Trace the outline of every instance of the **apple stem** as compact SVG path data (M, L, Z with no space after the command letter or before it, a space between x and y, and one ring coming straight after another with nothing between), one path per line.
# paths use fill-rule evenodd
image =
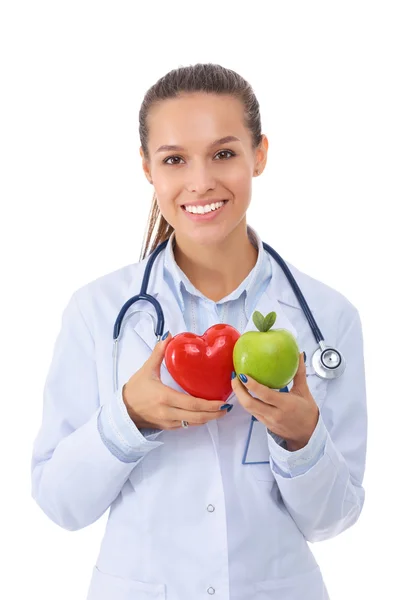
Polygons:
M259 332L265 332L269 330L274 325L277 316L275 312L271 312L267 314L265 318L258 310L253 313L253 321Z

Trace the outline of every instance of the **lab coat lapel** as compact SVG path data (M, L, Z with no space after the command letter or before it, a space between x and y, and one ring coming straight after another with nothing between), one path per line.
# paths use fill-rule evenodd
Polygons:
M164 314L164 333L169 330L172 335L176 335L178 332L185 331L185 324L183 316L179 306L170 292L163 275L164 257L164 251L162 251L153 264L148 284L147 293L155 298L160 304ZM155 308L151 303L144 300L140 300L129 309L128 314L137 311L142 311L131 317L126 327L132 328L137 335L144 341L151 353L156 343L155 330L155 325L157 322L157 316ZM140 293L143 277L148 260L147 258L137 265L137 271L124 296L124 303L130 298Z
M258 331L253 320L253 315L255 311L259 311L264 317L271 312L276 312L276 320L271 329L287 329L297 338L297 332L294 326L288 318L283 310L281 303L277 300L276 288L274 279L272 279L269 284L266 290L262 295L254 309L253 309L248 322L245 328L241 333L245 333L249 331Z
M186 327L182 312L172 293L167 289L167 285L162 278L162 281L159 281L159 292L150 292L160 304L164 314L164 329L163 334L169 331L172 336L182 332L186 331ZM154 329L154 325L157 321L157 317L155 309L151 304L147 302L141 303L146 306L146 313L142 313L140 318L134 325L134 332L141 337L151 351L153 350L157 341ZM154 318L148 317L150 313Z

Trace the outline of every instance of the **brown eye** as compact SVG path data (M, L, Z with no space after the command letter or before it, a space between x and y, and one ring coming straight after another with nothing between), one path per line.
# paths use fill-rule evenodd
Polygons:
M163 161L165 165L166 164L175 165L180 163L177 162L169 163L168 161L172 159L174 159L183 160L178 156L172 156L167 158Z
M223 150L223 151L218 152L216 156L222 155L229 154L229 157L227 158L232 158L230 157L235 156L235 153L231 151L227 150Z

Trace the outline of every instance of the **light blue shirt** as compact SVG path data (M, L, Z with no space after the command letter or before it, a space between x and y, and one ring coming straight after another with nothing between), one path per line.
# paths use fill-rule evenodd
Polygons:
M207 298L195 287L176 263L174 255L175 232L172 233L164 252L164 278L182 311L187 330L200 336L211 326L217 323L228 323L242 333L249 320L261 296L270 282L272 274L270 255L264 250L261 239L255 230L248 225L248 237L258 251L257 262L248 275L234 291L217 302ZM120 459L127 462L138 459L144 454L132 452L137 440L131 437L131 420L119 393L108 408L104 406L99 416L98 424L101 436L108 449ZM296 452L287 452L285 440L267 429L270 435L281 448L274 461L274 452L271 453L273 468L286 477L292 477L303 474L316 464L324 452L325 438L322 434L321 419L311 439L306 447ZM146 438L160 433L160 429L143 429L139 430L135 427L137 435L141 434ZM232 418L229 412L226 418Z
M192 283L176 263L173 249L175 241L175 232L170 238L165 251L164 278L178 303L183 314L187 330L200 336L211 326L217 323L226 323L234 327L241 332L245 329L258 301L270 282L272 273L270 258L263 248L262 242L255 231L248 225L248 235L251 242L258 251L258 255L256 264L247 276L233 292L216 302L204 296Z

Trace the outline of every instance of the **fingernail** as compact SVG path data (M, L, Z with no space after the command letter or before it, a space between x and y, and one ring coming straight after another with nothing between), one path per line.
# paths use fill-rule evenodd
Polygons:
M231 378L232 381L236 376L236 375L235 371L232 371Z
M243 383L247 383L248 379L244 374L241 374L240 373L239 378Z
M168 336L169 334L169 331L168 331L162 336L161 340L162 339L163 342Z
M304 358L304 362L306 362L306 354L304 350L303 352Z
M227 414L232 410L233 406L234 405L230 405L227 411Z
M223 410L228 408L232 406L231 404L227 403L223 405L220 408L220 410Z

